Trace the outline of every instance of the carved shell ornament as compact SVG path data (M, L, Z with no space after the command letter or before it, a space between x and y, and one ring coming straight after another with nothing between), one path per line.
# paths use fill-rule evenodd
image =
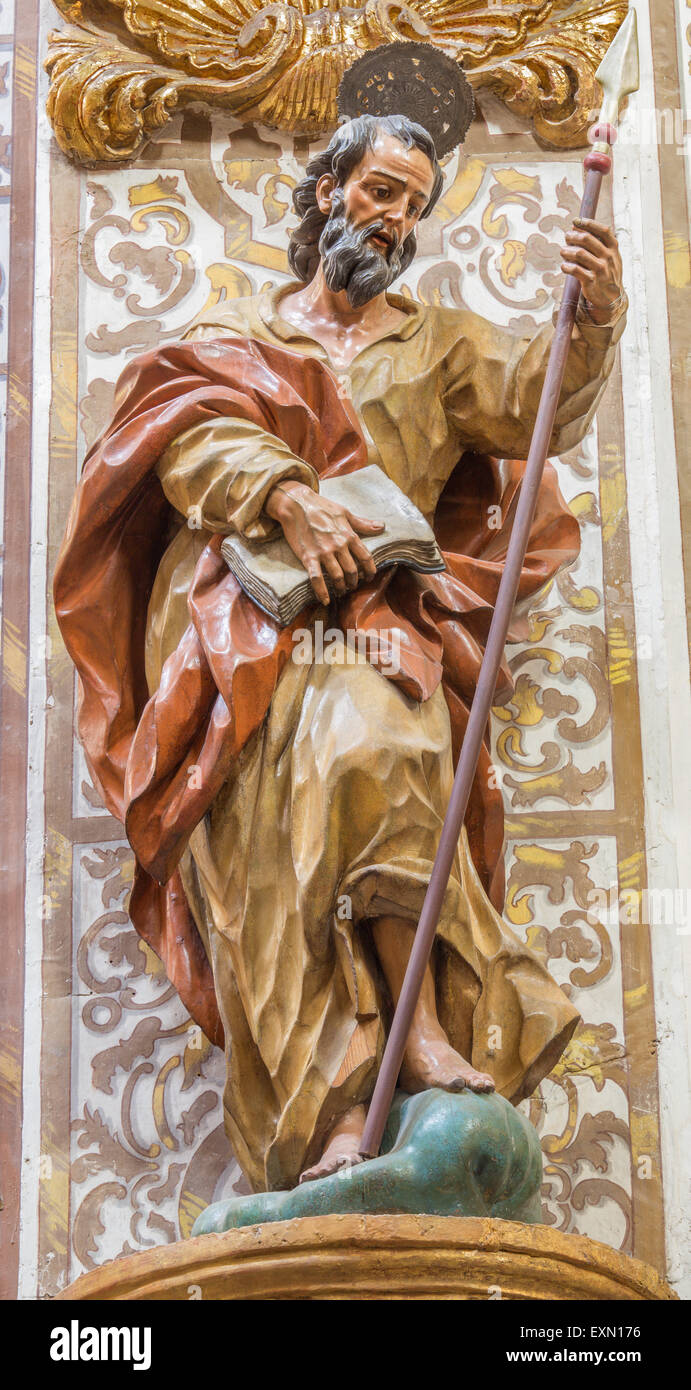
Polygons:
M599 109L600 91L594 73L627 12L626 0L514 3L509 0L417 0L407 5L391 0L365 0L365 4L343 5L340 0L292 0L288 3L262 5L259 0L53 0L70 27L50 35L46 66L52 78L47 109L59 144L67 155L86 164L131 160L150 135L188 104L200 101L276 128L313 137L331 131L337 123L337 95L345 71L366 53L393 42L428 43L462 64L473 89L490 91L521 117L531 119L539 141L558 149L582 145L594 110Z

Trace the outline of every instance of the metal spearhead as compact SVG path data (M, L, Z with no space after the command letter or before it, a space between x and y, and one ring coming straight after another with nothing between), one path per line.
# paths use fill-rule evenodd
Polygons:
M616 125L621 102L626 96L638 90L639 84L639 60L636 11L630 8L626 17L616 34L595 75L603 90L603 101L598 123ZM608 147L598 142L595 149Z

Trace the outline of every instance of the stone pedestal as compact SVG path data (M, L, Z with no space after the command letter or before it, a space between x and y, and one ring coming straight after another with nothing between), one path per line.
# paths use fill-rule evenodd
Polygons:
M676 1297L654 1268L586 1237L565 1234L548 1227L495 1219L400 1215L331 1215L227 1231L221 1235L206 1235L116 1260L84 1275L59 1296L63 1300L261 1300L402 1300L485 1300L489 1298L569 1301L574 1300L670 1300Z

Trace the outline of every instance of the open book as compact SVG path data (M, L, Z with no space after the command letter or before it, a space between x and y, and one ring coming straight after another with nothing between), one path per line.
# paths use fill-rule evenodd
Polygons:
M419 511L395 483L375 464L349 474L320 480L320 493L329 499L340 503L358 516L384 523L386 529L378 535L360 538L373 557L378 570L397 562L422 572L439 572L446 568L432 529ZM307 573L282 535L270 541L249 540L237 534L224 538L221 550L227 565L245 592L266 612L283 626L289 625L304 606L316 601ZM325 575L329 592L333 592L329 578Z

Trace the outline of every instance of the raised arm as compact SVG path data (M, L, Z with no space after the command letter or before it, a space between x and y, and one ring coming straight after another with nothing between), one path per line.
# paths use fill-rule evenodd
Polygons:
M472 315L472 332L449 353L444 403L448 418L454 425L465 448L519 458L527 457L554 330L552 322L541 327L533 337L518 337ZM564 273L577 276L583 290L570 349L549 453L560 453L576 445L585 434L597 408L614 361L615 347L625 327L627 300L621 284L621 261L615 236L609 228L595 221L577 222L566 240L562 263Z

